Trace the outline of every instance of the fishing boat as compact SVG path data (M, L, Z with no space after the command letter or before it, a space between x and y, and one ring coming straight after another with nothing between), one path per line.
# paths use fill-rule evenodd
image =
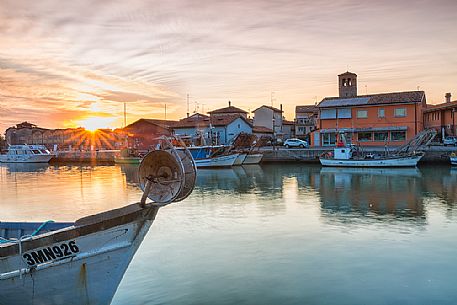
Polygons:
M347 144L343 134L338 134L336 146L333 150L333 152L328 152L321 155L319 159L320 163L324 166L347 167L415 167L420 160L424 156L424 152L410 152L406 151L400 153L380 155L370 154L363 154L360 148L354 145L349 145Z
M243 165L248 165L259 164L261 161L263 157L263 154L259 153L251 153L253 154L248 154L245 159L243 163Z
M242 165L245 160L247 156L247 153L240 153L235 161L233 165L237 166L238 165Z
M192 155L195 161L197 168L208 168L229 167L233 166L239 155L238 153L228 153L225 146L195 146L193 147L188 147L188 149Z
M188 150L175 150L170 142L168 147L161 150L151 151L142 161L139 168L139 184L144 193L140 202L116 209L83 218L70 223L44 222L43 224L22 222L18 223L0 222L0 305L40 304L55 305L110 304L128 266L153 222L160 207L185 199L193 190L196 178L196 166ZM147 198L153 201L147 203Z
M119 155L114 156L114 162L118 164L140 164L142 158L139 154L139 153L134 150L130 149L122 149L119 154Z
M354 167L415 167L424 154L422 152L409 155L381 156L372 155L364 157L354 157L352 149L349 147L344 147L342 148L335 148L333 154L328 154L324 155L319 158L320 162L323 166Z
M11 145L9 146L6 154L0 155L0 162L5 163L48 163L55 155L51 153L45 146L41 145L25 145Z

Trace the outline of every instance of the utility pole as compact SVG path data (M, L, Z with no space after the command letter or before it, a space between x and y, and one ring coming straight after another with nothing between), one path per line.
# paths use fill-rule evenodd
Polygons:
M124 129L126 126L126 104L124 101Z
M167 104L165 104L165 121L167 118Z

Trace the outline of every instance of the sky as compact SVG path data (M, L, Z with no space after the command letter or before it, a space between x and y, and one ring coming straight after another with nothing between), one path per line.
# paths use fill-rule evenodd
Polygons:
M123 127L124 102L127 108L127 124L142 118L175 119L185 117L187 112L205 112L227 106L229 100L235 106L251 111L262 105L282 105L287 119L293 120L295 105L315 104L327 96L338 96L337 75L348 70L357 73L359 94L417 90L425 90L428 104L444 102L444 94L450 91L457 100L457 0L416 1L380 0L355 1L351 0L224 1L137 0L121 1L91 0L57 1L53 0L0 0L0 132L22 121L28 121L45 128L86 127Z

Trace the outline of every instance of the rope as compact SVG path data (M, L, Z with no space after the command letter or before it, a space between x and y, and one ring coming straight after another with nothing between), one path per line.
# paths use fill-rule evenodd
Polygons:
M18 244L19 250L19 256L22 261L22 252L23 254L22 242L25 241L32 239L35 236L49 223L53 223L55 221L49 220L40 225L31 235L24 235L19 238L19 239L14 238L8 239L1 237L0 238L0 244L11 243ZM22 279L23 271L21 268L19 276L21 280Z

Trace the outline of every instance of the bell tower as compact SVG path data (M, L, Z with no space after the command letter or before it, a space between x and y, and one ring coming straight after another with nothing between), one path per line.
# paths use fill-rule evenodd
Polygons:
M357 95L357 74L346 71L348 72L338 75L339 89L339 97L341 98L352 97L356 97Z

